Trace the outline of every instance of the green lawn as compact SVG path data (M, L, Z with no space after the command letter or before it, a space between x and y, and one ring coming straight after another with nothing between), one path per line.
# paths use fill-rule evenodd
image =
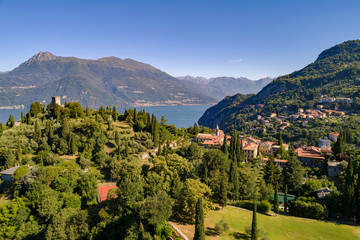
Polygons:
M317 240L360 239L360 227L346 225L308 219L305 219L282 215L270 216L258 214L258 229L267 233L268 239L274 239L278 240L285 239L302 240L300 239L308 240L313 239ZM252 212L242 209L234 208L229 206L221 210L213 211L209 212L206 219L207 235L206 239L247 239L244 234L246 226L251 226ZM222 235L221 236L215 235L213 230L216 223L222 219L223 217L230 225L230 230ZM194 225L184 225L176 224L182 232L191 239L193 238Z

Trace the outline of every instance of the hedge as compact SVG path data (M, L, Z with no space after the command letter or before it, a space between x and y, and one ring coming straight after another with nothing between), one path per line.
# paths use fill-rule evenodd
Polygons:
M243 208L250 210L253 210L254 206L253 205L253 201L248 200L244 200L242 201L238 201L231 204L232 205ZM271 205L269 201L268 201L262 200L264 201L258 202L257 207L257 211L259 212L263 212L265 213L270 211L271 209Z

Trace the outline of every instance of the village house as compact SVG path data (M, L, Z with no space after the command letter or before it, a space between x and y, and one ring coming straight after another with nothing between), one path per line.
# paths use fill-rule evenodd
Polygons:
M337 101L336 100L336 98L330 97L326 97L328 98L323 98L318 101L321 103L329 103Z
M353 103L353 99L349 98L338 98L337 97L336 102L341 103Z
M109 189L116 189L117 187L115 183L113 184L112 184L105 186L100 186L97 188L98 202L103 202L103 201L107 200L109 191L111 190ZM117 197L116 195L113 197Z
M270 118L274 118L278 115L275 113L271 113L270 116Z
M339 133L335 132L332 132L328 134L328 138L332 141L336 142L339 136Z
M258 153L258 145L254 143L250 142L248 143L243 147L244 155L244 160L247 161L257 157Z
M342 166L341 166L340 162L327 162L327 169L328 177L333 178L334 178L339 176L342 170Z
M274 145L274 143L269 141L264 141L266 142L261 142L259 145L258 150L260 155L261 154L263 156L267 156L271 154L272 154L272 145Z
M220 127L217 126L215 134L206 134L200 133L196 136L195 141L202 144L204 147L209 148L213 147L217 145L222 145L223 143L224 137L225 135L223 131L218 128ZM231 136L227 136L227 140L231 139Z
M325 138L321 138L318 140L318 144L319 148L330 148L331 146L331 142L326 136Z
M296 154L297 152L298 158L301 162L303 166L314 167L318 167L320 168L324 166L324 162L325 158L321 153L319 149L315 147L300 147L295 150Z
M19 167L19 165L15 165L15 166L0 172L2 181L6 182L10 182L14 180L12 177L12 176L14 173Z

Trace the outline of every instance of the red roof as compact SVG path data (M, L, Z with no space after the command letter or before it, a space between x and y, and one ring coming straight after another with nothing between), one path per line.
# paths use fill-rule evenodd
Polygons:
M98 187L98 198L99 202L105 201L107 198L108 193L110 189L117 188L117 187L115 184L113 185Z

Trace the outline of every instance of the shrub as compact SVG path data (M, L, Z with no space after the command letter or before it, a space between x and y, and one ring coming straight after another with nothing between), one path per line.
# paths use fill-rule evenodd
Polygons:
M259 212L263 212L265 213L270 211L271 207L271 205L269 201L268 201L262 200L264 201L259 202L257 206L257 211ZM239 201L232 204L232 205L243 208L250 210L253 210L253 201L247 200L242 200L244 201Z
M307 202L299 200L288 203L290 204L289 205L289 213L295 216L311 218L318 219L324 219L328 217L328 212L326 206L316 202Z
M222 220L216 223L215 226L215 231L219 234L223 234L221 233L225 232L229 230L229 223L227 222L223 219Z

